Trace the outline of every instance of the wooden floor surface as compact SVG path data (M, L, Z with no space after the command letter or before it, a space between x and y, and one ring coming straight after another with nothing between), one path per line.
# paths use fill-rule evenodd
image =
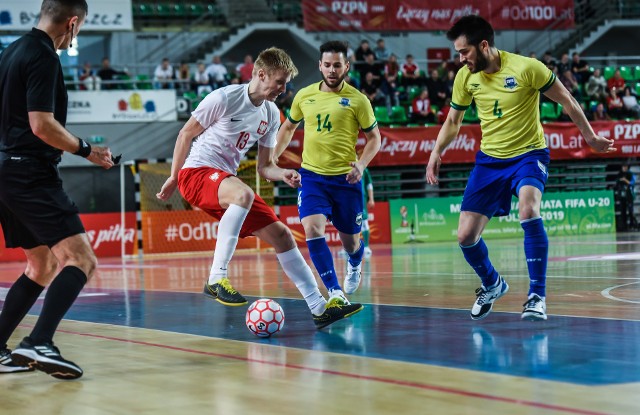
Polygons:
M549 320L541 323L521 322L520 316L528 285L521 240L487 240L492 261L511 286L509 294L497 301L493 311L484 321L470 321L469 312L479 280L467 265L455 243L373 246L374 254L364 265L363 285L350 299L366 304L363 312L323 330L315 330L307 307L279 267L273 253L238 253L231 262L230 275L233 285L251 300L262 297L275 298L283 307L286 317L283 331L268 339L255 338L244 326L245 307L225 307L200 294L210 266L210 255L139 261L105 260L61 325L55 339L64 356L82 365L86 375L78 381L60 381L40 373L0 375L0 414L328 414L636 414L640 413L640 242L637 233L551 239L547 295ZM0 264L0 301L21 271L22 264ZM41 306L40 300L9 342L12 348L32 327ZM334 250L339 275L344 275L345 259Z

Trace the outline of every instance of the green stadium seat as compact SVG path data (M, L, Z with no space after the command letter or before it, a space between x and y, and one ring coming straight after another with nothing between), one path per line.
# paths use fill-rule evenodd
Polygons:
M392 123L396 124L406 124L408 121L405 107L403 106L393 106L392 109L391 117Z
M392 120L388 113L387 108L384 106L377 106L375 107L374 108L374 114L378 124L384 125L388 125L392 123Z
M635 90L636 94L640 96L640 82L637 82L635 85Z
M562 108L560 104L556 104L551 102L542 102L540 109L541 115L541 119L550 121L557 120L561 112Z
M622 78L626 81L633 81L635 80L632 68L625 66L620 66L619 68Z
M171 16L172 12L171 8L168 4L164 4L160 3L155 5L155 14L158 16L164 17Z
M603 77L607 80L613 77L616 67L606 66L603 68Z
M142 74L140 74L135 77L135 86L137 89L144 90L148 90L153 89L152 82L151 84L150 79L148 75Z
M200 4L194 3L187 6L187 14L192 17L199 17L203 15L204 13L204 8L202 4Z

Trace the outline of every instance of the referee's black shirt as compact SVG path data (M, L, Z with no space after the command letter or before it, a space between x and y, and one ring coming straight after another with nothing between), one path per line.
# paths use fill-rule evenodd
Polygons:
M0 56L0 152L16 155L30 156L55 162L59 161L62 151L49 145L33 134L29 122L28 111L53 112L55 120L65 126L66 122L68 99L61 65L52 40L44 31L33 27L32 31L11 44Z

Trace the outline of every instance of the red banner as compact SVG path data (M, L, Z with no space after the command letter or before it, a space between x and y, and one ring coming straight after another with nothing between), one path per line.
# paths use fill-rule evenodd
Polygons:
M304 29L311 32L332 31L342 32L347 31L414 31L447 30L461 17L473 14L478 14L486 18L496 30L535 30L551 27L555 29L568 29L574 27L574 0L490 0L486 1L434 0L427 2L423 0L348 0L344 1L330 0L303 0Z
M376 202L374 208L369 210L370 241L372 244L381 243L391 243L391 238L390 227L389 206L388 202ZM304 228L300 222L297 206L280 206L280 219L291 229L299 247L306 247ZM326 238L330 246L338 246L342 244L337 229L328 221L325 230Z
M98 257L116 257L121 255L121 217L120 213L102 213L100 214L81 214L80 216L92 247ZM125 243L125 250L128 255L133 254L134 243L136 239L135 224L135 213L132 212L125 215L125 229L124 233ZM4 247L5 243L3 233L0 231L0 262L23 261L26 259L22 249L8 249Z
M547 123L543 125L546 140L551 152L551 158L557 160L614 158L629 157L640 157L640 120L629 122L592 122L591 124L598 135L615 139L617 152L603 154L593 152L573 123ZM381 149L369 166L426 165L441 126L428 127L380 128L382 139ZM471 163L475 161L475 153L480 150L481 132L479 124L462 126L456 139L449 145L442 158L443 163ZM296 169L300 166L303 147L303 130L296 130L292 142L279 161L279 166ZM358 141L358 147L363 146L365 142L363 135Z

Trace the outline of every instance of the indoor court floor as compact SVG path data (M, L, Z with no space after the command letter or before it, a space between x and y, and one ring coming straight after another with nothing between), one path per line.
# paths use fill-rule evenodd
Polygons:
M317 331L304 301L279 267L273 252L238 252L230 264L230 280L248 299L273 298L282 305L285 315L284 329L269 339L260 339L247 330L244 320L247 307L226 307L200 294L211 264L210 254L192 257L136 260L102 259L97 274L67 315L54 339L65 357L79 363L86 373L77 381L60 381L39 372L0 375L0 414L329 414L640 414L640 234L550 237L547 300L549 318L546 322L526 322L519 320L529 283L521 240L486 239L494 265L510 284L510 293L496 302L493 312L483 321L471 321L469 314L479 280L465 262L456 243L373 245L373 256L365 262L361 288L349 299L366 305L361 313ZM23 263L0 264L0 301L12 282L22 271ZM42 304L40 300L11 339L10 348L28 333ZM336 249L333 254L341 277L347 265Z

